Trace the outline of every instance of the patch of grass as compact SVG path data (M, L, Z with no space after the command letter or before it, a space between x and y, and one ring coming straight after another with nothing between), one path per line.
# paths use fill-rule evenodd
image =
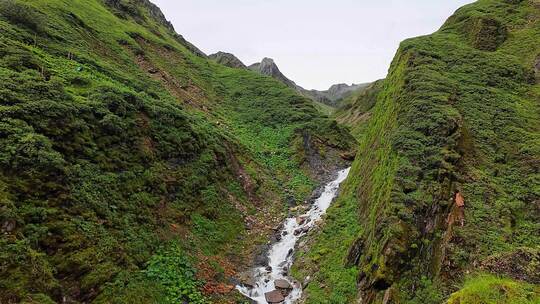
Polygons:
M470 277L466 280L463 287L458 291L452 294L448 300L447 304L532 304L540 302L540 288L534 285L486 274L483 274Z

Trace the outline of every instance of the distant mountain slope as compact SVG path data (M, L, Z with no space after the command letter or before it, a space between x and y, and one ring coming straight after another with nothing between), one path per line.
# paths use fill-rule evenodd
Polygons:
M272 58L264 58L261 62L250 65L248 68L261 74L272 77L280 81L289 87L295 89L301 94L319 103L335 108L338 106L341 100L347 97L354 92L364 88L369 84L354 84L350 85L344 84L340 84L332 85L327 91L307 90L298 85L293 81L286 77L280 70Z
M157 8L147 0L24 0L1 0L0 8L0 303L182 303L235 302L243 299L233 288L232 279L265 245L267 237L283 216L284 205L303 201L330 172L347 165L341 157L352 149L353 138L334 121L319 114L310 101L276 80L245 70L227 68L207 59L205 55L175 32Z
M305 303L422 303L426 304L505 303L540 303L540 105L540 85L534 71L540 57L540 3L532 0L479 0L458 10L435 34L402 41L386 78L382 83L369 121L362 131L357 157L339 198L330 209L322 230L297 258L293 275L298 278L311 277L305 291Z
M372 111L377 101L378 95L381 91L384 80L379 80L353 93L350 96L345 98L341 103L340 107L332 114L339 123L351 128L351 132L355 137L360 138L364 133L365 128L373 114Z

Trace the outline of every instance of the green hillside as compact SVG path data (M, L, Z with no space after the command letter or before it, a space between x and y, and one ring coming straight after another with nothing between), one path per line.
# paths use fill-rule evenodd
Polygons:
M369 121L372 116L372 111L377 101L377 97L382 88L384 80L377 80L359 91L355 92L350 96L344 99L341 106L333 113L333 117L341 124L350 128L352 135L361 140L361 138Z
M241 267L248 266L259 245L264 244L288 203L301 202L328 173L347 164L339 156L351 151L353 138L332 120L319 114L310 101L275 80L248 71L231 69L209 61L199 50L174 32L157 7L145 0L0 0L0 229L0 303L200 303L230 301L240 296L234 292L231 279Z
M540 87L539 83L540 37L540 2L533 0L481 0L458 10L435 34L407 40L402 43L379 93L369 121L361 130L360 145L351 173L337 202L331 207L324 226L295 264L295 277L311 275L311 281L306 289L308 303L371 303L483 303L540 303L540 244Z

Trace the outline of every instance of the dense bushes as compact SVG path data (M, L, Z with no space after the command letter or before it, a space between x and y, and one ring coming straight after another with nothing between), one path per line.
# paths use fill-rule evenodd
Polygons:
M155 280L165 287L167 294L165 303L173 304L185 301L195 304L203 304L208 303L199 290L201 283L195 278L195 270L178 244L173 244L164 251L157 253L149 262L145 274L151 279Z
M0 3L0 15L10 21L11 23L21 25L36 32L40 32L44 30L45 24L45 19L40 13L30 6L25 4L18 0L2 0Z

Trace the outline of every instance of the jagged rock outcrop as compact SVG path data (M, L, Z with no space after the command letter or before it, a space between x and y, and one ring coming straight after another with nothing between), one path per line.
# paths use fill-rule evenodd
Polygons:
M260 63L256 63L249 66L248 68L261 74L265 75L270 76L280 81L290 87L296 89L299 87L295 82L289 79L283 74L275 63L273 59L269 58L264 58Z
M230 53L222 52L221 51L214 54L209 55L208 58L220 64L233 68L240 68L244 69L247 68L242 61L237 58L236 56Z

